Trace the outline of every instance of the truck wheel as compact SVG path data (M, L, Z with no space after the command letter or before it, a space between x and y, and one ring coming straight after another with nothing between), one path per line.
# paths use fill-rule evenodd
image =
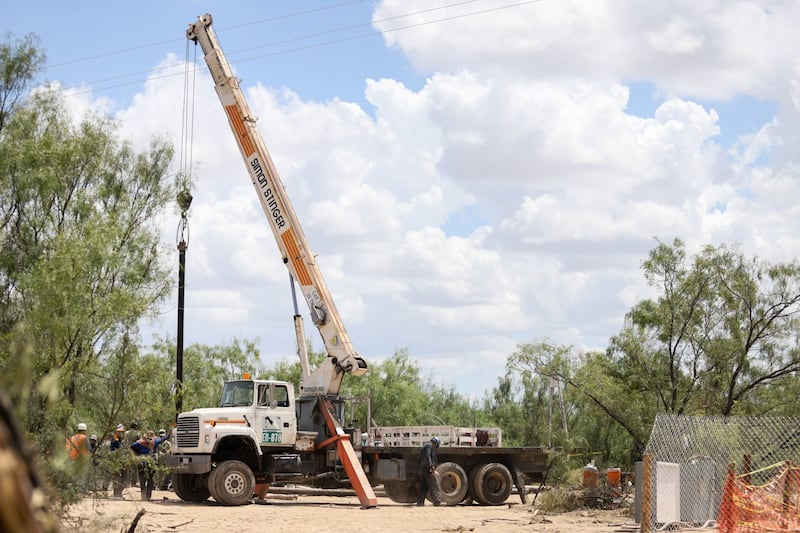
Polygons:
M175 474L173 480L173 488L176 494L181 500L189 502L202 502L208 499L210 495L207 484L207 476L195 474Z
M511 474L507 467L499 463L489 463L481 466L472 471L470 475L470 486L472 495L480 504L487 505L499 505L506 501L511 493L513 482Z
M210 472L208 485L211 495L217 502L226 505L241 505L249 501L254 494L255 480L253 473L244 462L233 460L226 460Z
M445 462L438 466L437 469L442 498L442 502L448 504L457 504L465 499L468 489L468 478L464 469L456 463L452 462Z
M418 488L414 483L406 481L402 482L394 481L396 482L384 482L384 490L387 496L393 501L399 503L416 503Z

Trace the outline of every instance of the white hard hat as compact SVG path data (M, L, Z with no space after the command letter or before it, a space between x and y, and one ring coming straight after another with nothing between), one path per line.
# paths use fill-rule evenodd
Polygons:
M77 430L80 431L85 431L88 429L86 424L84 423L79 423L77 426Z

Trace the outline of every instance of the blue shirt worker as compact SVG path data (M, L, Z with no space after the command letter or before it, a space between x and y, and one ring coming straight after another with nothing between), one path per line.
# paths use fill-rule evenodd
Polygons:
M141 495L141 499L146 501L151 499L154 483L155 465L154 456L157 449L160 443L167 439L167 436L156 437L153 431L148 431L146 435L132 444L129 448L140 458L137 466Z
M429 493L434 506L441 506L441 491L439 485L436 469L437 464L436 451L442 442L439 437L434 436L430 441L424 444L420 452L419 459L419 470L420 486L416 504L418 506L424 506L425 500Z

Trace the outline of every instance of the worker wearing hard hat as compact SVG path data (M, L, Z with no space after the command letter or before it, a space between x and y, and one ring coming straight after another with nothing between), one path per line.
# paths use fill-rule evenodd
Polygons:
M436 469L437 464L436 451L441 444L441 439L435 435L429 442L425 443L420 451L419 460L419 469L420 487L416 504L418 506L424 506L425 500L429 493L435 507L441 505L441 490L439 486Z
M75 460L79 458L87 458L91 452L89 440L87 436L87 425L84 423L79 423L76 429L76 433L66 441L66 447L71 459Z
M129 476L126 466L126 462L127 454L119 453L125 440L126 427L120 423L115 429L109 447L111 452L118 452L111 454L110 458L113 495L115 499L123 499L123 490L126 485L126 480Z
M76 433L66 440L66 449L74 466L73 474L75 486L82 491L87 490L87 481L89 466L89 457L91 453L89 438L87 434L88 429L86 423L79 423L76 428Z

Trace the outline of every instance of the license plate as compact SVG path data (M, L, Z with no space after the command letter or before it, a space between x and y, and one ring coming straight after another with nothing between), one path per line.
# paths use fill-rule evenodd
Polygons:
M267 430L262 431L262 442L267 443L281 443L281 431Z

